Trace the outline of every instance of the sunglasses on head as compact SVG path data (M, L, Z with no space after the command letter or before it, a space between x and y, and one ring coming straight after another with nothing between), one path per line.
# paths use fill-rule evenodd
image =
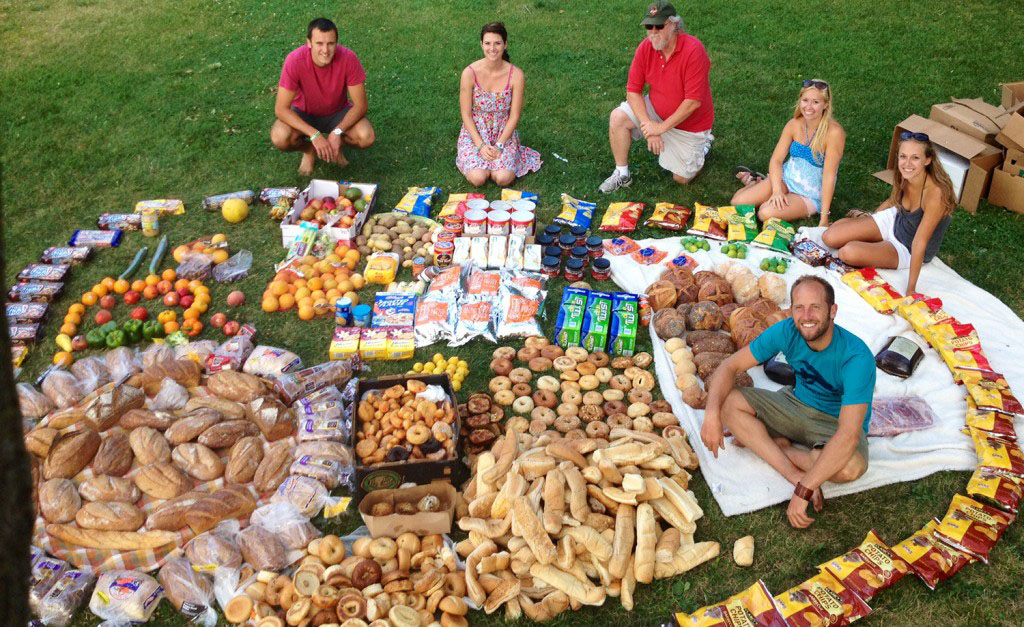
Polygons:
M644 26L648 31L652 30L656 30L658 31L662 30L665 26L664 22L663 24L657 25L648 24Z
M823 81L813 80L807 79L809 80L804 80L802 84L804 88L811 87L816 88L820 90L827 90L829 87L828 83Z
M926 143L930 141L930 139L928 135L924 133L917 133L905 131L900 134L900 140L905 140L912 139L917 141Z

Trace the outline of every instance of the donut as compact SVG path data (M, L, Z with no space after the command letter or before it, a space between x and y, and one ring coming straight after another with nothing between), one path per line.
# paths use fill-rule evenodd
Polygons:
M627 395L627 399L632 403L640 403L649 404L653 399L652 393L650 391L639 388L632 388Z
M512 404L516 398L516 394L510 389L503 389L494 393L494 402L501 406L506 407L512 405Z
M583 405L600 405L604 403L604 399L601 393L595 390L591 390L586 392L582 397L582 401Z
M610 428L606 423L599 420L597 420L587 424L585 431L589 438L604 438L608 436L610 432Z
M545 375L540 377L537 381L536 385L539 390L546 390L554 392L559 390L560 386L559 380L554 377L549 375Z
M552 408L541 406L539 407L535 407L531 414L531 419L535 420L539 420L543 422L548 426L552 425L557 416Z
M490 392L493 393L503 390L508 390L511 388L512 384L511 380L507 377L502 375L503 376L497 376L491 379L488 385Z
M366 614L366 601L361 594L348 594L338 599L336 610L339 619L344 620L354 618L363 618Z
M334 587L326 584L318 586L312 596L312 601L315 606L322 609L334 607L337 603L339 598L338 590Z
M589 354L587 350L579 346L575 346L566 348L565 355L577 362L585 362Z
M570 389L562 392L561 399L562 403L566 403L576 405L578 405L582 403L583 398L581 394L578 390Z
M533 377L532 372L527 368L521 367L517 367L506 373L506 374L513 383L529 383Z
M291 584L291 579L284 575L279 575L267 584L264 595L264 601L273 606L279 606L281 602L281 596L282 592L286 586Z
M564 438L568 440L579 440L586 439L587 437L584 431L580 428L576 428L569 431L564 434Z
M428 440L431 436L431 430L424 424L419 422L409 427L406 433L406 438L409 443L415 446L422 444Z
M372 541L369 548L371 556L376 560L384 562L396 556L397 551L397 545L393 539L385 537L381 537Z
M560 372L564 372L570 370L576 369L577 362L567 355L562 356L557 358L552 363L553 367Z
M597 377L591 374L582 376L579 380L580 387L584 390L594 390L599 387L600 383Z
M525 346L516 353L517 360L521 362L528 362L535 358L540 356L540 350L536 347Z
M593 375L597 372L597 367L592 363L588 361L577 363L576 367L576 371L585 376L589 375Z
M529 369L535 372L541 372L546 371L552 368L552 360L540 356L532 358L528 362Z
M516 351L511 347L503 346L495 349L492 354L492 359L506 359L511 360L516 357Z
M579 412L579 408L578 405L569 403L562 403L557 406L556 411L557 416L577 416Z
M647 368L653 362L653 358L651 354L646 352L639 352L632 356L633 361L635 365L641 368Z
M608 365L610 361L608 354L602 351L596 351L587 356L587 361L598 367L603 367Z
M516 397L529 396L533 390L529 383L513 383L512 390Z
M550 340L548 338L540 336L532 336L526 338L525 345L532 348L541 349L550 344Z
M520 414L529 414L534 408L534 399L530 396L525 395L517 398L513 401L512 406L513 411Z
M528 430L529 420L523 416L515 416L506 420L505 425L507 429L510 429L518 433L524 433Z
M554 423L555 429L564 434L579 427L581 423L580 419L575 415L562 415L555 419Z
M529 426L528 431L531 435L537 436L543 433L547 430L549 425L543 421L538 419L535 419L530 422Z
M440 442L444 442L451 439L453 435L452 427L449 424L442 421L438 421L431 427L431 431L434 438Z
M632 420L624 413L616 413L608 416L606 422L610 428L631 428L632 424Z
M632 388L631 380L627 376L620 374L612 377L608 384L614 389L621 390L625 392Z
M355 451L362 459L371 455L377 450L377 442L371 438L365 438L356 443Z
M538 390L533 393L532 398L535 406L553 408L557 406L558 400L553 392L546 390Z
M318 555L324 564L331 565L340 564L346 556L345 546L338 536L330 534L322 538L319 546Z

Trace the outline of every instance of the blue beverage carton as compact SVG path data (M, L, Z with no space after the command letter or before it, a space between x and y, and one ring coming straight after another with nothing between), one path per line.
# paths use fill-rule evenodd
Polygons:
M634 294L617 292L612 295L612 302L608 352L615 355L631 356L634 354L640 315L639 297Z
M586 308L589 290L569 287L564 290L555 325L555 340L558 345L564 347L577 346L581 344L584 313Z
M588 297L581 330L582 338L582 345L588 352L600 351L604 353L607 349L612 315L613 293L598 291L591 291Z
M404 327L412 327L414 323L417 297L415 293L380 292L375 295L373 307L373 316L371 326L375 328Z

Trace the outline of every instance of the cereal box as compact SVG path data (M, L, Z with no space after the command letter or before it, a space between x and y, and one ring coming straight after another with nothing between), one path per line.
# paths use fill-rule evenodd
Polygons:
M387 292L380 292L375 295L373 310L372 328L382 328L413 326L415 316L417 295L413 293Z

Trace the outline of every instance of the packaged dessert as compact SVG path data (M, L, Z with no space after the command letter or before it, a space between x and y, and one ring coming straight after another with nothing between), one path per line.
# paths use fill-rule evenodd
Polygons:
M682 627L735 627L739 625L746 627L786 627L787 623L780 614L771 595L762 581L758 579L753 585L721 602L703 607L689 614L677 613L674 616L676 623Z
M727 240L731 242L752 242L758 234L757 228L756 211L754 205L735 205L735 206L718 207L719 215L726 221Z
M173 215L179 215L184 213L185 209L183 201L176 199L155 199L153 200L143 200L136 203L134 211L137 213L141 213L146 210L156 210L160 216Z
M387 333L386 354L386 359L394 361L408 359L412 358L415 350L415 334L412 326L407 326L403 327L394 327L386 329Z
M285 199L292 201L298 198L301 191L298 187L268 187L262 189L259 195L260 202L269 205L276 205L280 199Z
M618 202L610 204L603 217L598 230L602 231L619 232L632 232L636 229L641 215L645 207L644 203L634 202Z
M978 467L1005 473L1024 478L1024 455L1017 443L1000 439L991 433L968 427L969 433L974 443L976 453L978 457Z
M103 248L115 247L119 246L123 232L119 230L75 230L72 236L69 240L69 246L74 247Z
M247 205L251 205L256 197L256 192L253 190L243 190L234 192L208 196L203 199L203 207L208 211L213 211L220 210L225 202L230 199L239 199L244 201Z
M923 350L915 341L902 336L892 336L875 356L875 362L878 368L884 372L900 378L907 378L913 374L924 355Z
M830 256L826 259L825 268L830 271L835 272L841 275L854 271L854 267L844 263L838 257Z
M956 493L946 513L934 532L935 537L948 545L966 552L986 563L990 552L1007 528L1015 519L1015 515L984 504L968 497Z
M453 346L460 346L477 337L481 337L491 342L497 342L491 321L492 313L492 300L486 300L465 302L460 305L453 339L448 345Z
M992 504L1011 513L1016 514L1024 491L1023 480L1019 477L1003 472L987 468L977 468L970 479L967 486L967 494L971 496Z
M70 264L56 264L32 263L24 267L17 276L17 280L21 282L36 281L41 281L58 282L62 281L70 268Z
M118 229L124 231L136 231L142 229L142 218L141 214L135 213L126 214L110 213L105 213L100 215L97 221L97 227L101 230L109 230Z
M840 627L851 623L871 613L871 609L855 592L846 587L827 572L822 571L804 582L776 596L775 599L780 613L790 627L814 627L825 625Z
M490 235L488 245L488 257L487 268L498 269L504 267L506 261L507 245L508 236L504 235Z
M553 222L559 224L571 227L578 226L589 229L592 222L594 212L597 204L573 198L564 192L561 196L561 209L557 216L553 219Z
M827 259L831 256L828 249L809 239L800 239L793 241L790 248L793 255L805 263L811 266L816 267L825 265Z
M928 588L934 590L939 583L951 577L962 568L976 560L973 556L950 546L938 540L934 535L938 525L938 521L930 520L926 526L892 548L894 553L908 563L915 575L919 577Z
M418 300L417 305L414 329L416 347L428 346L438 341L453 339L458 312L455 299L429 295Z
M508 243L505 261L505 267L512 269L522 269L524 262L525 236L511 233L508 237Z
M604 240L603 244L605 249L608 254L618 256L630 254L640 249L640 246L631 238L625 236Z
M391 292L379 292L374 296L372 327L377 328L399 327L412 326L414 322L416 310L417 294L413 293Z
M334 361L339 360L348 359L356 355L359 349L360 333L360 329L352 327L339 327L335 328L331 342L329 346L329 360Z
M6 303L5 308L7 318L9 322L20 323L36 323L40 322L45 318L49 308L48 303L40 302L24 302L20 303Z
M688 221L691 214L691 209L681 205L677 205L672 203L662 202L655 205L652 215L644 221L644 226L651 227L660 228L673 231L680 231L684 229Z
M608 352L614 355L630 356L634 355L638 331L640 314L639 307L639 297L635 294L620 292L612 293L612 305L609 331Z
M20 324L9 324L9 338L11 343L15 345L26 345L35 343L40 334L41 325L38 323L24 323Z
M535 244L529 244L524 247L523 269L532 272L540 272L542 265L542 246Z
M86 597L90 588L95 580L95 576L89 571L72 569L64 572L41 600L35 610L42 624L47 626L64 627L69 624Z
M252 339L255 334L256 330L252 325L246 324L240 328L238 332L223 343L207 357L205 365L207 373L212 373L224 370L231 370L240 371L244 363L254 348L254 343Z
M686 232L690 234L717 240L726 240L728 236L726 229L727 225L726 218L719 212L718 208L703 205L699 203L695 203L693 226Z
M377 252L370 255L368 259L364 273L365 280L369 283L373 283L386 285L394 281L399 268L399 256L394 253Z
M778 218L770 218L763 224L761 232L751 241L753 246L764 248L781 253L789 254L791 244L795 235L795 229L792 224Z
M78 265L88 260L91 254L91 248L84 246L73 247L67 246L47 248L42 254L40 258L40 262L49 264L56 263L65 263L73 265Z
M878 592L894 584L910 571L909 565L901 558L897 557L872 529L860 545L844 554L821 565L820 568L831 574L845 586L851 589L868 602Z
M1017 441L1013 419L1008 415L993 411L985 411L974 408L968 408L965 420L965 427L972 427L978 430L990 433L994 436L1007 441Z
M434 186L428 187L409 187L406 193L393 210L397 213L425 217L429 217L435 196L441 193L441 188Z
M579 346L582 340L583 319L590 290L569 287L564 290L555 323L555 341L560 347L567 348L573 346Z

